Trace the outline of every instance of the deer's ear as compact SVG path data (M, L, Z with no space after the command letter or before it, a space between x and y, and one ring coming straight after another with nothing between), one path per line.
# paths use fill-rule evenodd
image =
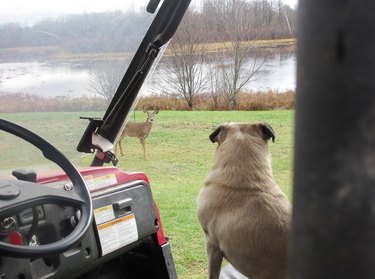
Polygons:
M263 135L263 139L266 141L270 140L271 138L273 143L275 140L275 133L272 127L267 123L263 122L264 123L260 123L259 126L261 130Z
M155 114L158 114L159 112L159 108L156 108L154 111Z
M146 113L147 113L147 110L144 108L142 108L143 112Z

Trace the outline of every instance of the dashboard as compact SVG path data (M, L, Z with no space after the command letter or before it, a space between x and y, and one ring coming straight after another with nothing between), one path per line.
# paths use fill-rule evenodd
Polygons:
M89 231L78 245L60 254L44 258L33 259L17 257L0 256L0 278L27 278L106 278L115 271L121 274L132 273L134 278L142 278L140 274L147 269L143 263L142 272L133 270L143 261L133 259L136 257L145 259L150 258L146 266L151 269L154 274L157 269L168 270L168 265L157 263L158 253L166 254L172 262L169 245L165 239L158 211L153 199L148 179L143 173L127 173L115 167L99 167L79 170L90 192L93 204L93 209L94 220ZM0 240L17 245L36 246L55 242L69 235L74 229L80 219L80 211L71 206L56 204L41 204L10 216L2 216L0 220ZM42 187L50 187L63 191L71 191L74 186L63 172L41 174L37 175L37 183ZM131 261L131 265L125 263Z

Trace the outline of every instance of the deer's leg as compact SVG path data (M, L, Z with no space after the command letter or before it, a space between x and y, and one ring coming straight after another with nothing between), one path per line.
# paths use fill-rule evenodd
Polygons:
M144 159L147 160L146 152L145 145L145 138L141 137L138 139L140 139L140 143L142 144L143 149Z
M118 142L118 145L120 149L120 152L121 156L125 156L123 154L122 146L121 141L122 143L122 139L121 138Z
M114 150L115 156L118 157L117 148L118 150L118 143L116 143Z

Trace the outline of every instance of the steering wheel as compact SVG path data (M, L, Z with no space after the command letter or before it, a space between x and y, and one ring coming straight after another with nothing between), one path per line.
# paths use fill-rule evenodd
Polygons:
M14 212L20 212L25 209L42 204L49 204L54 203L66 206L72 206L80 211L80 219L74 230L66 237L53 243L37 246L21 246L0 242L0 254L14 257L31 258L39 258L59 254L77 245L89 229L92 222L92 202L90 194L82 177L78 171L62 153L44 139L30 131L20 126L6 120L0 119L0 129L22 139L38 148L43 153L44 157L61 167L74 185L73 190L67 191L48 187L35 183L24 181L8 179L0 179L0 217L4 218L14 215Z

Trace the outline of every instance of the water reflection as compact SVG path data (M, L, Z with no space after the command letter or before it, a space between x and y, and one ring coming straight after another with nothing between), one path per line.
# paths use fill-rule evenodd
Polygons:
M295 90L296 84L296 57L295 53L281 53L270 58L266 59L261 69L247 85L246 88L249 91L269 91L269 90L282 92L288 90Z
M33 62L27 63L0 63L0 92L35 94L46 97L71 97L92 96L96 94L92 87L92 73L103 68L103 63L97 62L73 63L61 62L51 63ZM289 53L279 53L266 58L260 69L245 87L244 91L266 91L270 90L282 92L288 90L294 90L296 85L296 56L294 52ZM120 61L120 66L118 72L122 75L128 65L129 61ZM152 92L156 92L159 90L151 84L145 90L146 94ZM169 66L162 62L156 70L155 76L164 68ZM248 64L252 63L249 59Z
M13 93L21 93L34 94L47 97L60 97L62 96L77 97L90 94L88 91L88 79L89 69L78 64L62 63L45 63L35 62L27 63L4 63L0 64L0 70L1 76L0 89L2 92Z

